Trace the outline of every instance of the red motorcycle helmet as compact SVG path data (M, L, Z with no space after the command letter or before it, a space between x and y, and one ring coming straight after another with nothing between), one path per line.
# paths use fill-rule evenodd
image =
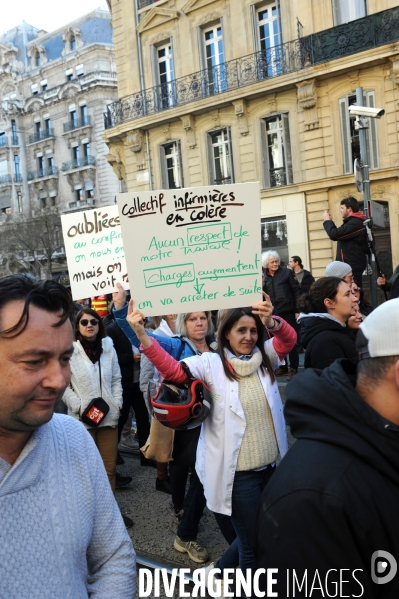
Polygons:
M185 362L180 362L187 375L189 381L185 384L176 384L173 382L165 380L160 383L155 396L151 399L151 403L154 417L165 426L177 430L187 430L195 428L201 425L208 415L210 411L212 403L210 391L203 381L196 378L195 380Z

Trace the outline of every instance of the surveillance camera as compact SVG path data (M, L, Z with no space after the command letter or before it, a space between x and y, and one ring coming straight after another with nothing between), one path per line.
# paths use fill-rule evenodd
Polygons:
M383 109L364 106L350 105L348 109L351 115L367 117L376 118L381 118L385 114L385 110Z

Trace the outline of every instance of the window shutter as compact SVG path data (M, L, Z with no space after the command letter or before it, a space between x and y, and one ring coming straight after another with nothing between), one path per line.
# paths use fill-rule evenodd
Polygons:
M233 158L232 145L231 132L231 128L227 126L226 131L227 131L228 143L230 161L231 175L231 182L234 183L235 181L234 173Z
M349 120L348 105L348 101L347 97L339 99L339 105L341 126L342 142L344 165L344 173L347 174L353 173L352 155L351 148L351 142Z
M176 86L175 81L176 77L175 66L174 56L175 56L174 52L173 37L170 37L169 44L170 42L172 57L172 66L173 74L172 81L170 84L171 97L170 98L170 104L171 106L175 106L177 102Z
M197 30L198 44L200 63L200 70L204 70L206 67L205 53L204 42L204 35L203 31L201 27L198 27Z
M159 75L159 68L157 54L157 50L156 46L152 45L150 47L151 58L152 72L153 87L158 86L160 82Z
M270 177L267 144L266 119L261 119L260 123L261 146L262 164L263 182L264 188L270 188Z
M287 184L293 184L293 179L292 156L290 139L289 124L289 117L288 113L282 113L281 116L282 122L284 150L285 166Z
M213 132L207 134L207 145L206 143L207 149L208 166L209 176L209 182L212 186L215 182L215 173L214 160L212 144L211 136Z
M183 167L182 162L181 143L179 139L176 143L177 145L177 150L178 166L180 181L180 187L184 187Z
M159 155L161 171L162 189L167 189L169 188L168 183L167 173L166 162L165 150L164 145L160 145L159 148Z
M369 164L370 170L374 170L379 168L378 142L377 127L377 120L373 118L369 118L369 128L367 132L367 136L369 159ZM366 99L366 105L370 107L374 108L376 104L375 101L375 91L365 91Z
M259 40L259 36L257 20L257 13L255 5L251 5L250 9L251 13L252 32L253 36L254 52L256 52L260 51Z

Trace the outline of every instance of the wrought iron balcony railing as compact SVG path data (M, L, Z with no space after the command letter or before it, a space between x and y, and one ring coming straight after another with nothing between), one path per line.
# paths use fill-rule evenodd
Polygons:
M139 9L144 8L144 7L152 4L158 1L159 0L139 0L138 5Z
M290 168L281 167L281 168L270 169L269 173L270 179L270 187L281 186L289 185L293 180L293 176L292 169Z
M0 147L4 147L8 146L8 140L6 135L1 135L0 138Z
M91 126L91 118L92 117L88 116L87 117L71 120L63 124L63 129L64 133L80 128L87 126Z
M5 174L7 175L1 175L0 178L0 185L4 185L11 184L12 182L12 178L10 174Z
M14 175L14 182L17 183L22 183L23 181L21 174L20 175L19 173Z
M28 178L27 176L28 181L31 181L35 179L53 176L58 176L59 172L58 168L54 166L52 167L48 167L40 170L29 172L28 173Z
M19 145L18 136L14 133L12 133L11 136L11 145Z
M255 53L226 62L216 67L199 71L164 84L132 94L108 105L104 118L106 130L128 121L239 88L315 65L393 42L399 40L399 6L388 10L373 14L363 18Z
M54 136L53 130L51 129L42 130L29 135L29 139L28 143L31 144Z
M61 169L62 171L66 171L84 167L91 166L96 166L96 158L93 156L86 156L88 157L84 157L67 162L62 163Z

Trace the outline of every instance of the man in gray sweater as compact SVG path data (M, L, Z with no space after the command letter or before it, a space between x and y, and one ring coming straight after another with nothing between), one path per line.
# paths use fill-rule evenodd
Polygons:
M72 354L71 301L67 290L53 281L37 281L23 275L0 278L0 378L2 386L0 398L0 596L9 599L88 599L134 599L136 581L135 554L113 495L101 459L93 441L81 423L67 416L57 414L53 416L54 406L61 398L70 380L69 360Z

